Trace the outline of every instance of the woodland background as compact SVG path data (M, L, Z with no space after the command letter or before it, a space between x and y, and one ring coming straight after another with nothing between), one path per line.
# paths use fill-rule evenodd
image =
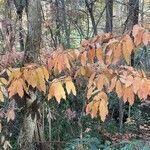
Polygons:
M0 0L0 101L0 149L29 150L112 150L150 150L150 102L149 98L150 92L150 86L149 82L150 70L150 0ZM105 101L104 106L97 105L95 101L90 99L93 93L89 95L90 87L95 88L93 84L97 81L97 75L99 83L96 88L103 90L97 98ZM106 76L112 75L114 70L118 70L114 73L121 77L130 72L131 76L123 81L115 76L109 78L110 85L108 89L104 82ZM116 89L116 93L114 92L118 82L123 85L130 88L133 84L133 93L128 92L124 89L126 97L118 94L122 93ZM142 80L132 80L133 76L138 73ZM124 46L116 50L115 44L119 45L119 43ZM139 85L139 89L134 88ZM98 91L93 91L95 95ZM139 73L138 69L143 71ZM94 72L91 68L94 68ZM106 59L103 63L104 58Z

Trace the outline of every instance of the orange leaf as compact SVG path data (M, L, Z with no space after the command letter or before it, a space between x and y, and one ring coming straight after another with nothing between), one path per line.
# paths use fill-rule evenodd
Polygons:
M88 58L89 58L91 62L93 62L95 57L95 48L94 50L93 48L89 50L88 53Z
M123 54L125 59L128 64L130 64L131 56L132 52L134 48L134 45L130 36L128 35L126 35L123 39L122 46Z
M119 43L116 48L115 47L113 54L114 52L114 56L113 60L115 64L119 62L121 58L122 48L122 47L121 43Z
M22 82L21 80L23 79L18 79L17 82L17 88L16 86L17 90L16 88L18 95L22 98L24 94L24 92Z
M104 85L106 80L105 81L106 77L102 74L100 75L99 75L98 79L97 84L96 84L98 89L101 91Z
M119 98L121 98L123 95L123 88L119 79L116 83L116 92Z
M101 99L99 105L99 113L100 117L103 122L105 121L106 117L108 114L108 98L105 92L100 92L98 95L99 98Z
M12 82L9 87L8 89L9 95L9 97L11 97L17 93L17 80L16 80L12 81Z
M91 113L90 113L92 118L96 117L97 115L99 103L99 101L94 101L91 109Z
M103 62L103 50L101 48L97 48L96 51L96 56L98 60L98 61Z
M135 38L134 37L134 42L136 46L138 46L142 43L142 39L144 30L142 29L140 30L139 30Z
M81 62L82 66L85 66L87 61L87 51L84 51L81 55Z
M126 87L128 88L124 88L123 93L123 98L124 102L128 101L130 105L133 105L134 101L134 94L131 88L132 87Z
M113 77L115 78L112 78L110 86L108 90L108 92L112 92L112 91L115 87L116 86L117 76Z
M94 80L96 73L94 72L91 76L89 80L89 82L87 87L90 88L94 82Z
M69 62L68 55L69 54L64 54L64 64L66 67L67 68L70 70L70 66L71 67Z
M135 77L132 85L133 89L133 91L136 95L139 89L140 89L141 83L141 78L137 77L136 78Z

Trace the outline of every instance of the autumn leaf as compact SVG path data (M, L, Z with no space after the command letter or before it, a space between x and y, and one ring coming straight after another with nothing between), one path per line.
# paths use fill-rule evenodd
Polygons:
M0 78L0 82L5 85L9 84L8 83L8 81L4 78Z
M105 121L106 117L108 114L108 98L105 92L100 92L98 95L99 98L101 99L99 105L99 113L100 117L103 122Z
M20 79L16 80L17 85L16 88L18 95L22 98L24 94L23 85L22 86L22 81L21 80L23 79Z
M121 84L120 80L117 80L116 85L116 89L115 89L118 96L120 99L123 95L123 88Z
M82 66L85 66L87 62L87 51L85 51L81 54L81 58L80 56Z
M94 72L91 76L89 80L88 85L87 87L90 88L94 82L94 80L96 73Z
M89 49L88 53L88 57L91 62L93 63L96 53L95 55L95 50L96 49L92 48L90 49Z
M133 105L134 101L134 94L131 87L126 87L128 88L124 88L123 93L123 98L124 102L127 102L128 101L130 105Z
M142 42L143 35L144 31L143 29L140 29L134 39L134 42L136 46L139 46Z
M44 78L44 74L42 68L38 67L36 70L37 76L37 80L38 78L37 83L38 81L37 88L41 91L46 92L46 87Z
M69 54L64 54L64 64L66 67L67 68L70 70L71 67L69 62L68 55Z
M116 76L112 78L110 86L108 90L108 92L112 92L112 91L115 87L116 86L117 76Z
M54 66L54 61L52 57L52 56L48 58L48 62L47 63L49 71L50 69L51 71Z
M66 95L63 87L61 81L60 81L56 79L54 80L53 80L51 85L49 89L48 98L49 99L50 99L54 96L59 104L61 99L61 98L66 99Z
M142 82L141 78L137 77L135 77L132 85L132 89L135 94L137 94L137 93L141 86L141 80Z
M125 35L122 42L122 47L123 55L128 65L129 63L130 65L131 55L134 48L134 45L130 36L129 35Z
M113 55L113 60L114 64L118 63L120 61L122 53L122 45L123 44L119 43L114 50L113 53L114 57Z
M0 101L3 102L4 102L4 97L2 91L0 91Z
M96 88L94 86L90 86L92 87L88 88L87 93L87 97L88 99L92 96L93 92L93 90Z
M49 73L46 67L44 66L42 66L42 68L45 80L48 81L49 77Z
M92 106L91 109L91 113L90 113L92 118L96 117L97 115L99 103L99 101L94 101Z
M104 85L106 80L105 81L106 77L102 74L99 75L99 76L96 84L98 89L101 91Z
M68 94L70 94L72 91L73 95L76 95L76 89L73 82L72 81L71 77L66 77L68 78L65 78L66 89Z
M9 97L11 97L16 94L17 94L17 80L13 80L15 81L12 81L8 89L9 95Z
M98 60L98 61L103 62L103 50L101 48L97 48L96 51L96 56Z

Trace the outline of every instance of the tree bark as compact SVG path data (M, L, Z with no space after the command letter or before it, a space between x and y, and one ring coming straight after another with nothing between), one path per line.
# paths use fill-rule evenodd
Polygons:
M105 31L105 32L109 33L107 32L112 32L113 28L113 0L105 0L106 6L106 18Z
M28 0L26 5L26 9L28 25L28 30L26 42L25 46L25 50L24 63L36 63L38 62L39 54L41 39L41 25L42 21L41 10L41 5L40 0ZM31 150L33 145L33 140L35 129L36 131L37 119L36 110L31 107L33 103L36 103L37 101L36 94L35 92L30 90L29 93L30 94L26 97L25 98L26 104L24 110L24 115L23 119L22 126L18 140L19 144L19 149L22 150Z
M66 43L65 41L65 45L68 49L70 46L70 33L69 24L67 24L67 20L66 11L66 7L65 0L61 0L62 10L62 15L63 29L65 33L65 39Z
M27 63L37 63L39 54L41 39L41 32L42 34L41 27L42 18L41 11L41 5L40 0L28 0L26 8L27 17L28 25L28 32L25 47L25 51L24 62Z
M139 14L139 0L129 0L128 7L128 14L125 24L125 30L131 30L135 24L138 24Z
M90 1L90 4L88 0L85 0L85 2L87 9L89 13L92 24L93 29L94 33L94 35L97 35L97 26L95 20L94 14L93 13L93 9L94 1Z

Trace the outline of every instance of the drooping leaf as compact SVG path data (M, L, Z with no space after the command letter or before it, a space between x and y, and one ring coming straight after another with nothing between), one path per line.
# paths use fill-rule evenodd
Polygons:
M123 39L122 43L122 47L123 55L128 65L129 63L130 65L131 55L134 48L134 45L132 40L130 36L126 34Z
M66 88L68 94L70 94L72 91L73 95L76 95L76 89L73 82L72 81L71 77L67 77L65 80Z
M81 61L82 66L85 66L87 62L87 51L84 51L81 55L81 59L80 57Z
M121 84L120 80L117 80L116 85L116 92L119 98L121 98L123 95L123 88Z

